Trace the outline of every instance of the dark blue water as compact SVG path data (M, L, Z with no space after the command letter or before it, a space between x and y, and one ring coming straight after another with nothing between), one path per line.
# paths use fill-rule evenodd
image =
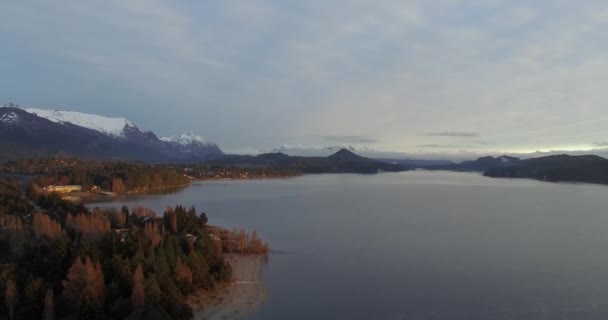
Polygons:
M421 319L480 320L527 319L608 320L608 187L588 185L554 184L525 180L490 179L474 174L418 171L398 174L362 175L315 175L283 180L265 180L204 182L172 194L139 197L114 204L142 205L162 211L167 205L182 204L206 211L212 224L258 230L275 251L270 256L265 276L269 292L268 300L250 319Z

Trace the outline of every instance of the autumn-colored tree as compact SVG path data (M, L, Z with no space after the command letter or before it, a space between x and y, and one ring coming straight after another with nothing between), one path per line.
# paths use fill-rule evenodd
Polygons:
M125 191L125 187L122 178L118 177L114 176L116 177L112 177L111 188L112 192L117 193L121 193Z
M92 298L96 301L102 301L104 296L104 291L105 287L104 282L104 277L102 268L99 262L93 264L90 258L86 256L85 263L85 270L87 271L88 287L87 291Z
M84 269L84 265L80 257L78 257L71 266L66 276L66 280L62 281L64 288L64 294L73 300L80 300L84 293L85 289L87 285L86 273Z
M141 206L137 206L133 208L132 212L136 217L141 219L142 218L147 217L152 218L156 218L157 215L156 212L151 209Z
M63 281L64 293L67 297L74 301L81 302L85 296L89 297L92 302L101 303L103 299L104 289L104 277L102 269L99 262L93 263L87 255L84 262L78 257L71 266L66 277L66 280Z
M33 216L32 226L34 233L37 238L47 237L53 239L60 237L63 231L61 225L53 220L52 218L45 214L41 213L35 213Z
M99 211L95 211L89 214L82 213L75 216L68 214L66 218L66 227L79 233L86 237L91 238L98 238L107 232L111 231L111 225L109 220Z
M153 222L149 222L144 225L144 233L146 236L150 241L152 245L152 247L155 247L162 241L163 237L160 231L159 226L156 222L152 221Z
M45 301L43 315L42 319L45 320L55 320L54 299L53 289L48 289L45 296Z
M10 278L7 282L6 286L5 295L5 301L9 314L9 319L12 320L14 319L15 307L17 300L17 288L15 282L11 279Z
M188 287L192 287L193 277L192 272L190 268L189 268L187 264L182 262L181 258L178 257L176 262L175 271L175 278L177 283L180 283Z
M23 226L21 218L17 216L10 215L6 216L5 216L2 222L4 227L10 232L13 233L21 233L23 230Z
M131 297L132 302L133 306L137 309L142 309L145 305L145 279L141 264L138 264L136 269L133 275L133 283Z
M254 230L251 235L249 242L247 252L255 254L259 254L268 253L269 249L269 247L267 243L263 242L259 236L258 237L257 231Z
M240 253L244 253L247 248L248 239L248 235L244 229L241 229L238 233L237 237L238 249Z

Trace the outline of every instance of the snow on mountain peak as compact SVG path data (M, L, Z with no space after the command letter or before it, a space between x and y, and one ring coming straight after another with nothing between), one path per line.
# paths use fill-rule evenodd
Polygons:
M14 112L8 112L10 113L6 113L0 116L0 122L11 124L15 123L19 121L19 116Z
M96 115L70 111L49 110L32 108L25 108L22 110L46 119L53 122L63 124L67 123L97 131L110 136L117 137L125 137L125 127L137 128L131 121L124 118L112 118Z
M204 137L198 135L192 132L189 132L169 137L164 137L158 138L163 141L180 145L185 146L189 145L196 144L204 146L210 146L214 144L211 141Z
M20 106L11 102L9 102L9 103L1 105L0 107L3 108L20 108Z

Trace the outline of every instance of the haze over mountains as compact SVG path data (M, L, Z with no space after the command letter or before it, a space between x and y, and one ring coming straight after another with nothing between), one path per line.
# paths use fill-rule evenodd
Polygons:
M222 165L244 166L253 167L274 167L304 173L359 173L372 174L384 171L389 172L397 172L410 170L414 167L405 164L391 163L360 156L347 149L342 149L326 157L315 157L291 156L280 152L260 154L256 156L246 155L228 155L222 158L212 161L212 163Z
M352 146L331 146L318 149L302 147L283 146L270 152L257 155L226 155L214 142L190 132L159 138L153 131L142 131L130 120L123 118L112 118L85 113L20 107L10 103L0 107L0 147L4 151L0 155L0 161L59 155L74 156L84 158L108 160L124 160L154 162L205 162L218 165L239 166L267 166L305 173L374 173L384 171L402 171L420 168L435 170L476 171L492 177L514 177L556 181L570 181L608 183L608 160L598 156L552 155L523 160L518 157L504 155L496 157L486 156L470 161L455 162L444 160L412 160L399 153L379 152L367 147L357 149Z
M207 160L223 156L222 152L217 145L192 133L188 133L166 138L158 138L154 132L141 130L132 122L123 118L112 118L76 112L27 108L22 108L17 105L10 103L0 107L0 148L6 151L0 156L0 160L9 160L30 157L56 155L68 155L86 158L145 161L156 162L179 162Z

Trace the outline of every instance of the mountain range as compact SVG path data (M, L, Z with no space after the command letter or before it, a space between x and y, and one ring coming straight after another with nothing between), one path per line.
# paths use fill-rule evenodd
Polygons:
M527 178L552 182L577 182L601 184L608 184L608 159L595 155L572 155L562 154L526 159L522 159L508 156L490 157L482 157L473 161L465 161L457 164L443 165L420 165L415 167L431 170L470 171L482 172L486 177L505 178Z
M608 159L594 155L574 156L566 154L521 160L516 165L497 167L491 168L484 172L484 176L493 177L518 178L530 178L544 181L559 182L581 182L603 184L608 184Z
M497 157L487 156L478 158L477 160L465 161L458 163L454 163L438 161L423 161L414 165L418 168L430 170L468 171L486 172L491 169L517 165L523 161L519 158L504 155Z
M476 171L481 172L490 177L529 178L550 181L562 181L585 182L608 184L608 159L592 155L555 155L522 160L512 156L486 157L459 163L437 160L372 159L352 152L364 153L369 150L358 151L353 148L328 147L324 150L333 154L326 156L309 156L287 155L280 150L255 156L247 155L225 155L216 144L191 132L179 134L171 137L158 137L153 131L142 131L132 122L124 118L113 118L77 112L29 108L24 108L10 103L0 107L0 161L61 155L103 160L123 160L153 162L206 162L211 164L245 166L265 166L305 173L373 173L385 171L402 171L420 168L431 170Z
M406 165L389 163L360 156L347 149L342 149L331 155L326 157L315 157L293 156L278 152L261 154L256 156L246 155L228 155L212 162L212 164L250 167L271 167L305 173L361 173L372 174L384 171L389 172L399 172L413 169L414 168Z
M124 118L112 118L77 112L26 108L10 103L0 107L0 147L3 151L0 155L2 161L34 157L44 157L54 155L64 155L107 160L126 160L156 162L187 162L209 160L224 156L224 154L216 144L191 132L170 137L159 137L151 131L142 131L132 122Z

